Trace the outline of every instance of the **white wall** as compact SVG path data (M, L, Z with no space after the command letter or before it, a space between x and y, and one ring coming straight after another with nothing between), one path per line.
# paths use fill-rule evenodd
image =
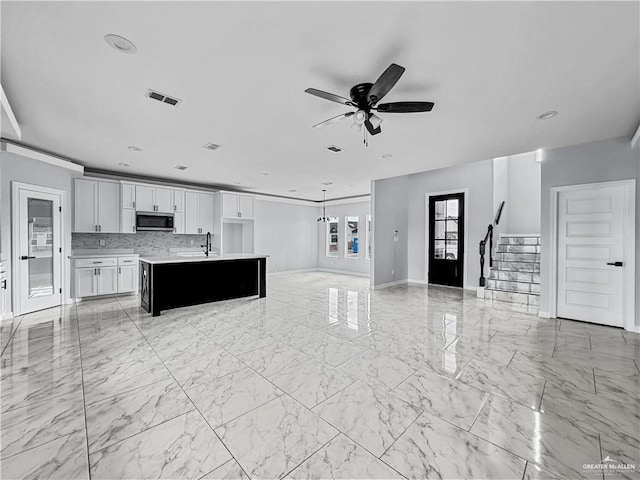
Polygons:
M505 157L501 157L493 159L493 206L494 218L503 200L506 206L509 195L509 156ZM509 219L505 209L504 210L499 223L494 230L497 239L501 233L510 233L509 226Z
M503 215L506 215L505 233L518 234L540 234L540 226L541 184L541 164L535 161L535 151L508 157L508 194Z
M409 227L408 198L409 176L401 176L372 182L373 238L372 285L376 286L394 282L406 281L408 277L408 233Z
M0 216L2 225L0 243L2 247L2 255L6 257L7 277L7 300L13 313L12 296L12 281L13 275L11 257L11 247L12 243L11 234L11 182L14 181L62 190L65 192L64 201L65 208L63 212L65 230L63 238L65 254L63 261L63 293L65 302L70 302L70 278L69 271L70 265L67 257L71 251L71 236L72 214L71 204L72 198L72 179L77 176L76 172L11 153L2 151L0 155L0 176L1 180L0 189Z
M550 307L551 259L550 251L551 243L551 187L630 179L636 179L636 321L636 325L640 326L639 314L640 296L640 231L638 227L640 220L640 200L638 180L640 179L640 149L631 150L630 138L620 137L591 143L545 151L541 174L542 183L541 224L541 285L540 312L549 312Z
M269 273L294 270L315 269L317 265L318 246L317 241L317 224L318 208L314 205L300 205L261 199L255 199L255 219L254 221L255 253L271 255L267 262L267 269Z
M317 254L317 265L319 269L329 270L362 275L369 275L370 271L370 262L366 258L366 216L370 214L370 200L350 203L339 203L327 202L326 212L328 217L337 217L339 221L338 236L338 257L326 257L326 231L327 225L323 222L316 222L318 251ZM357 259L345 258L345 216L357 216L359 224L358 229L359 254Z

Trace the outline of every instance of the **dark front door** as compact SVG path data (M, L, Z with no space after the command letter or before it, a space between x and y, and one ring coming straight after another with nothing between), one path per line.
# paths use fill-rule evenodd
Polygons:
M464 193L435 196L429 197L429 283L459 287L463 287L464 225Z

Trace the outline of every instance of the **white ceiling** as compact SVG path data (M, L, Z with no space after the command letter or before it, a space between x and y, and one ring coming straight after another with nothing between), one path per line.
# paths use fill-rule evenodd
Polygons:
M533 150L581 143L634 133L640 121L639 2L315 2L137 2L1 2L1 81L21 127L23 144L69 157L90 168L206 184L226 185L258 192L319 200L323 182L332 181L327 193L332 198L368 193L371 180ZM310 126L350 109L303 93L308 86L346 96L354 83L373 82L392 61L404 66L407 71L383 102L410 100L435 101L431 114L383 114L382 134L370 139L368 148L348 120L320 130ZM107 45L102 37L110 32L126 37L139 48L136 55L122 55ZM144 97L148 87L184 100L176 109ZM540 122L535 116L551 109L561 112L556 118ZM207 141L223 145L213 153L201 148ZM324 148L335 144L346 150L335 155ZM177 163L190 167L185 172L173 169ZM129 144L141 147L143 152L128 151Z

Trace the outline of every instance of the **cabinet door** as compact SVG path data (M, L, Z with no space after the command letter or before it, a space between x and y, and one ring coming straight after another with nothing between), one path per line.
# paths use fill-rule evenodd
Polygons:
M136 210L138 211L149 212L154 211L153 187L147 186L136 185L135 190L136 200Z
M232 218L238 218L238 195L223 193L222 196L222 203L223 217Z
M98 285L97 290L99 295L109 294L113 294L118 292L118 273L118 267L99 267L98 270L97 280Z
M185 232L185 213L181 212L175 212L174 215L174 233L177 234L184 234Z
M96 232L98 223L97 212L98 182L93 180L79 179L75 179L74 202L74 232Z
M155 188L155 199L156 211L166 213L170 213L174 212L174 207L173 190L164 188Z
M99 231L103 233L120 233L120 184L109 182L99 182L98 189L98 219Z
M121 226L120 233L136 233L136 211L129 209L121 209Z
M214 217L214 199L213 194L207 194L203 193L199 195L199 225L201 229L200 232L201 233L213 232L214 222L213 215Z
M177 212L184 212L185 210L185 193L187 193L183 190L174 190L174 211Z
M137 272L137 266L133 265L125 266L118 267L118 293L136 292L138 283Z
M97 295L97 269L93 268L74 268L74 298L79 298Z
M199 193L187 191L185 197L185 210L184 233L189 234L195 234L199 233Z
M121 208L126 209L135 209L135 184L121 183Z
M239 210L239 217L244 218L253 218L254 214L254 198L249 196L239 196L239 204L238 202Z

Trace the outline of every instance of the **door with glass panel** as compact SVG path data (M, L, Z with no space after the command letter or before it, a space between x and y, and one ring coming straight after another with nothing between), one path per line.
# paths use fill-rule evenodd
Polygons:
M464 230L464 193L456 193L429 197L429 267L428 282L434 284L463 287Z
M17 219L17 281L19 287L18 302L18 312L22 314L55 306L61 305L61 216L60 209L61 195L19 188Z

